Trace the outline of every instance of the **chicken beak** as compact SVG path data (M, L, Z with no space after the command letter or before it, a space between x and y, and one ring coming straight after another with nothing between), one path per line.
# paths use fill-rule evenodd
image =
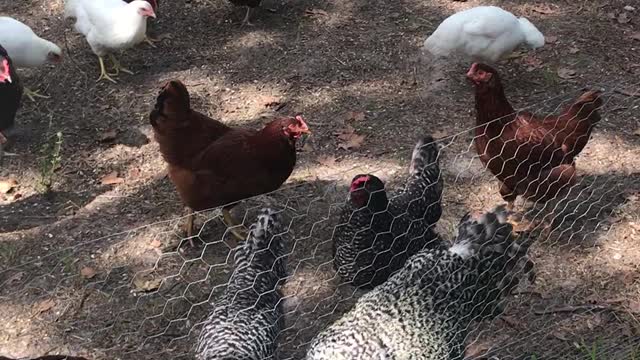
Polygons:
M471 67L468 71L466 75L467 78L472 79L473 79L475 73L478 65L477 63L473 63Z

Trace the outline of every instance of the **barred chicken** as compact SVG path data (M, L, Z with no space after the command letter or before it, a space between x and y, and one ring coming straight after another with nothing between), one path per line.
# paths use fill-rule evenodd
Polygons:
M247 240L241 244L235 255L235 269L229 281L228 286L221 299L214 304L214 310L205 322L198 341L196 358L200 360L229 359L255 360L272 359L276 346L276 338L283 327L282 294L279 288L286 278L286 252L283 241L279 235L282 230L278 213L271 209L263 209L254 224L251 225Z
M353 309L317 336L312 342L306 360L360 360L387 359L462 360L464 355L465 338L472 321L497 316L501 311L507 296L525 274L533 275L531 262L526 255L529 243L512 238L512 226L506 222L507 213L503 205L475 220L468 213L459 221L457 238L448 250L424 250L408 260L404 267L387 281L359 299Z
M333 239L334 267L343 280L355 286L369 288L376 286L387 280L389 276L401 268L407 259L424 248L443 248L444 244L439 238L432 228L442 215L441 200L443 187L438 158L439 153L438 146L431 136L426 136L417 143L413 151L409 175L404 189L389 200L383 182L373 175L357 175L352 181L349 194L349 199L341 211L340 225L336 227Z

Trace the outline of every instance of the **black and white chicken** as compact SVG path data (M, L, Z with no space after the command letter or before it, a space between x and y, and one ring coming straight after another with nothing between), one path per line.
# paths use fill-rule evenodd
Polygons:
M20 106L23 92L23 88L12 59L0 43L0 165L4 155L4 149L9 140L4 133L13 129L17 112Z
M281 235L282 231L278 214L272 209L263 209L254 224L250 228L247 240L240 245L235 255L235 269L229 281L228 286L221 299L214 304L214 309L205 322L198 341L196 356L197 360L232 359L240 359L253 360L272 359L276 346L276 338L283 328L282 294L279 287L286 277L286 253Z
M502 206L474 220L469 214L463 217L458 226L458 234L452 246L446 250L426 249L408 260L404 267L387 281L360 298L353 309L317 336L312 342L306 360L367 360L390 359L463 360L467 331L472 321L497 316L501 311L507 296L525 274L533 275L531 262L526 255L529 242L514 239L512 233L513 227L506 221L508 213Z
M46 63L55 64L61 62L62 58L62 52L59 46L36 35L30 27L23 23L10 17L0 17L0 42L11 57L15 66L19 68L25 68L38 67ZM25 88L25 95L34 102L34 97L47 98L49 96L42 95L35 91Z
M65 0L65 18L75 18L75 30L84 35L92 50L98 57L101 73L97 81L106 80L116 83L112 76L118 75L120 71L128 73L133 73L129 70L123 67L111 52L130 48L145 40L147 25L146 21L148 17L156 18L154 9L149 2L141 0L135 0L130 3L126 3L121 0ZM113 64L114 73L107 73L103 58L108 54Z
M441 200L443 185L438 161L439 149L431 136L427 136L416 144L413 152L409 174L405 188L389 200L382 180L373 175L357 175L352 181L347 202L341 210L340 223L335 230L333 238L333 247L334 267L343 280L355 286L369 288L376 286L387 280L389 276L401 268L407 259L426 247L431 248L446 248L432 228L442 215Z

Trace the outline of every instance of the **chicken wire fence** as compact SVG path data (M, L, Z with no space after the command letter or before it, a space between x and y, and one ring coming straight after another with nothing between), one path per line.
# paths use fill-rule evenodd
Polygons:
M277 237L285 247L256 272L247 272L253 261L250 255L238 270L234 260L236 242L216 209L198 214L199 230L194 237L196 248L189 247L180 227L184 218L165 221L61 249L51 249L47 256L24 260L21 265L0 270L3 328L5 343L20 343L20 335L10 329L16 326L26 332L37 330L71 350L109 359L194 358L203 324L230 291L244 290L243 295L231 294L230 301L244 301L245 316L231 316L252 324L254 331L242 336L246 343L261 327L270 328L273 324L260 324L260 319L280 320L275 359L303 359L314 337L352 309L357 300L371 291L345 284L333 268L332 243L348 198L350 178L357 173L381 174L391 199L407 177L407 170L391 175L383 168L356 168L347 169L323 180L316 179L284 186L276 192L244 201L235 210L248 228L267 206L278 213L280 227L267 242L270 248ZM632 240L637 239L638 207L637 195L640 188L637 163L638 150L601 125L577 161L579 177L575 185L544 204L516 202L516 237L531 239L528 255L534 263L535 281L523 281L505 296L504 313L492 320L478 317L459 330L469 358L524 359L579 358L634 359L640 339L638 269ZM469 211L483 212L503 203L498 193L496 178L480 163L473 144L474 127L439 140L439 177L444 185L440 201L443 212L433 229L446 242L456 238L458 221ZM605 124L608 117L626 117L637 122L640 97L628 91L637 87L604 87L605 103L600 110ZM275 292L258 293L245 290L257 288L266 273L275 272L280 263L287 271L280 284L282 299L275 298L280 310L265 317L263 313L250 313ZM538 115L561 109L580 95L581 89L527 108ZM216 346L242 348L243 343L225 330L216 334ZM230 278L249 284L227 290ZM624 160L612 157L614 153L628 155ZM444 321L455 323L461 319L450 318Z

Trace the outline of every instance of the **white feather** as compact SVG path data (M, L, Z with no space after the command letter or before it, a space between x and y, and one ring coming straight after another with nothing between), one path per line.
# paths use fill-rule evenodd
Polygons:
M65 7L65 18L76 18L75 30L84 35L95 54L99 56L103 56L110 51L127 49L143 41L146 33L146 18L139 14L139 9L151 6L145 1L137 0L128 4L121 0L66 0Z
M50 53L60 56L62 55L61 49L55 44L37 36L30 27L19 21L9 17L0 17L0 44L4 47L16 66L17 67L37 67L47 62L49 58Z
M509 12L494 6L480 6L459 12L445 19L424 43L425 49L435 56L443 57L456 53L461 53L475 60L494 62L506 56L519 46L524 43L533 48L544 46L544 37L536 27L523 17L519 19Z

